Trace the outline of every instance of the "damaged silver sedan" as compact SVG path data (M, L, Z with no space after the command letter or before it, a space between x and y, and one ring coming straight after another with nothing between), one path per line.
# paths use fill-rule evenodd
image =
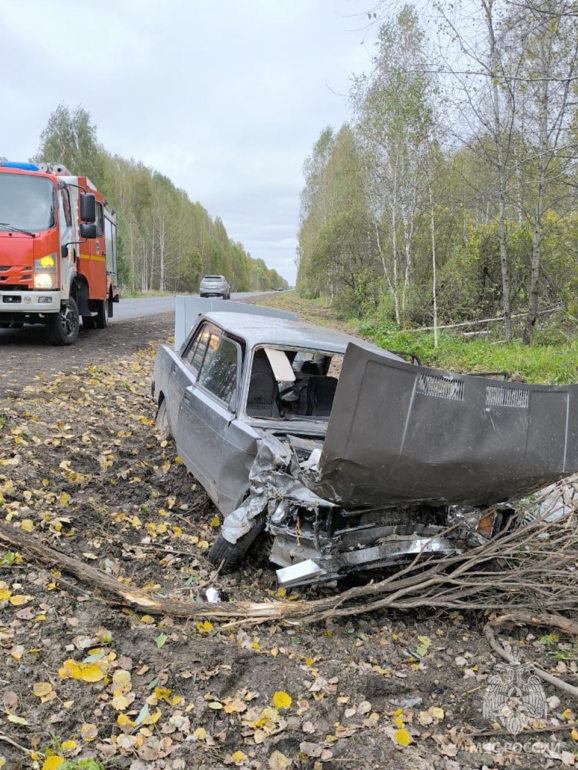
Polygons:
M157 349L153 393L158 404L157 425L162 434L174 437L180 457L224 515L222 529L208 557L225 572L240 565L258 535L266 531L271 539L270 559L276 566L279 585L290 586L334 580L352 572L401 565L421 554L452 554L480 544L499 533L515 513L507 502L578 470L578 386L537 386L448 373L407 362L404 358L336 331L298 322L293 315L229 303L226 312L211 311L210 301L178 297L188 304L187 315L197 317L181 345L177 320L177 351L164 344Z

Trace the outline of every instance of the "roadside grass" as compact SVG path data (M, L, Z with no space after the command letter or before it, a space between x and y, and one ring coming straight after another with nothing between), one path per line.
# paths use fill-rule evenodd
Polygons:
M370 318L347 322L340 318L335 310L316 300L305 300L293 292L269 298L263 304L296 312L302 320L324 326L329 326L363 338L386 349L416 354L424 365L455 372L466 373L507 371L512 379L542 384L565 384L578 382L578 325L576 320L562 314L549 318L548 322L541 320L535 334L534 343L529 347L516 340L508 343L499 337L501 329L493 328L490 337L465 338L461 332L439 331L439 346L435 347L433 333L415 330L399 330L393 324Z

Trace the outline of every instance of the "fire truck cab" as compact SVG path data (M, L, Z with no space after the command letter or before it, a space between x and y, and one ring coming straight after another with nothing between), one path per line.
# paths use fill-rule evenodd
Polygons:
M102 195L87 177L72 175L60 164L41 165L0 161L0 327L19 327L25 324L41 324L46 327L49 340L56 345L74 344L78 336L81 316L85 328L105 329L113 312L113 303L118 302L116 217L114 211L108 208Z

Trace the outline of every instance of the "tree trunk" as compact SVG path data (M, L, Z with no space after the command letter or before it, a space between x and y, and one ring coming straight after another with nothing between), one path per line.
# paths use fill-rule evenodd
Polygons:
M531 270L528 312L522 341L527 345L531 344L538 312L540 267L541 257L541 230L544 201L546 174L548 162L548 121L549 99L549 80L544 76L541 88L540 111L540 139L539 144L540 164L534 216Z
M504 329L506 340L510 341L512 337L511 322L510 281L510 274L507 250L505 222L506 187L506 160L504 156L503 139L503 131L500 106L500 94L498 86L497 73L500 68L500 62L493 24L493 0L486 5L486 21L490 46L490 56L491 74L493 78L492 85L493 118L494 122L494 141L496 146L498 170L499 192L498 230L502 284L502 302L504 318Z

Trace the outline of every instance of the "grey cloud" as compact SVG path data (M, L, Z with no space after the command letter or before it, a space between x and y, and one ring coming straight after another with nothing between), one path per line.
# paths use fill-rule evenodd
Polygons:
M293 281L303 161L326 124L338 126L349 118L346 94L351 73L369 66L369 53L360 44L365 36L354 16L361 8L354 0L294 0L285 3L269 0L222 0L218 5L208 0L121 0L101 0L96 6L69 0L2 0L0 15L0 85L3 96L3 123L0 133L0 154L25 160L37 151L39 135L51 111L62 101L71 106L83 104L98 127L99 138L109 151L140 160L165 174L224 222L231 237Z

